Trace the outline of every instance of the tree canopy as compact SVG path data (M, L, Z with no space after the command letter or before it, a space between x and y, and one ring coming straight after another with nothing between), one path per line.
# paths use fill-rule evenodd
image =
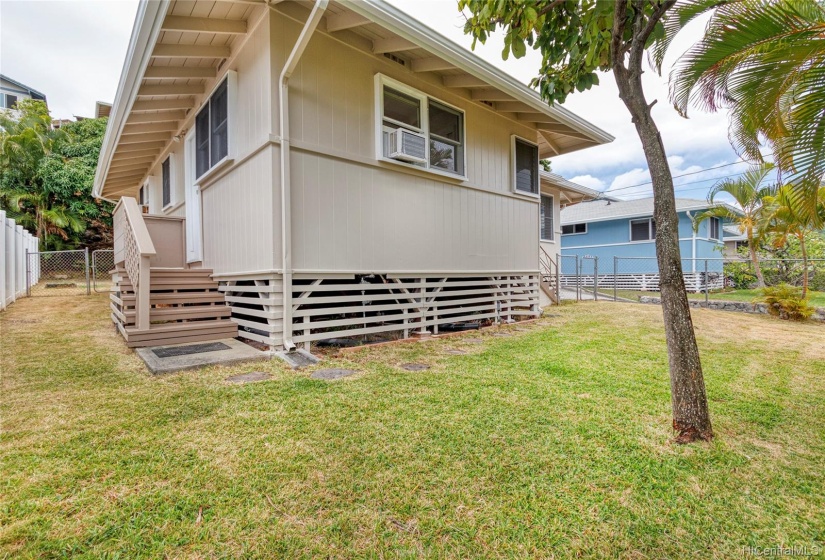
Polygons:
M18 103L17 112L3 112L0 116L0 201L11 217L17 220L41 239L41 249L74 248L84 246L92 248L111 245L111 203L93 198L92 187L99 153L106 127L107 119L86 119L64 125L60 130L53 130L46 106L42 101L23 100Z

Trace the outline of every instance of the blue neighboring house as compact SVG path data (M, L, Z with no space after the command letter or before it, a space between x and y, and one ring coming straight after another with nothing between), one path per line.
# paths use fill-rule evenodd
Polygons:
M654 281L658 283L658 269L655 259L655 223L653 219L653 198L626 201L608 198L603 198L566 207L560 212L561 232L561 252L562 256L598 257L599 274L613 274L614 258L619 257L619 274L636 275L656 275ZM713 205L704 200L677 198L676 204L679 221L680 248L687 282L695 288L699 285L691 280L704 272L704 259L722 259L724 246L724 225L717 217L703 221L697 232L693 231L692 217ZM575 274L575 259L565 258L562 267L562 274ZM721 269L721 261L709 261L709 271L719 273ZM586 260L579 270L593 270L592 261Z

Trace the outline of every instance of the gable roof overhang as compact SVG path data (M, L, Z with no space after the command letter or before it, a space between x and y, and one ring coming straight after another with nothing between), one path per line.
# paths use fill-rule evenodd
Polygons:
M46 95L28 86L5 75L0 74L0 79L9 83L19 88L18 93L26 94L30 95L32 99L39 100L46 102Z
M601 193L598 191L570 181L559 175L549 172L541 171L540 178L542 186L547 185L559 190L561 195L567 200L561 202L564 206L594 199L598 197Z
M600 197L599 199L616 205L617 211L613 214L605 213L591 217L579 215L580 207L574 207L567 211L562 212L560 220L563 225L574 223L591 223L653 217L653 208L634 208L630 211L621 207L623 202L639 202L637 201L624 201L613 198ZM717 207L724 207L733 213L742 214L740 210L726 203L711 203L699 200L677 199L676 210L677 214L694 212ZM639 199L647 201L652 199ZM591 202L596 203L598 199Z
M247 33L268 9L291 10L309 6L306 2L279 4L279 0L247 0L235 3L201 0L182 2L171 0L143 0L139 6L100 156L94 184L94 195L111 200L127 194L134 194L202 99L208 84L218 75L218 68L234 55ZM613 141L612 136L560 106L549 106L530 88L382 0L331 1L319 30L331 36L354 33L371 40L372 54L390 53L409 60L412 72L432 73L447 88L463 89L466 96L535 129L541 157L546 158Z

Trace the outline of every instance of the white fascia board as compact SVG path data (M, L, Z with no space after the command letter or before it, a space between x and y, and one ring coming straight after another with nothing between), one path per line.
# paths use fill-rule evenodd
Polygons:
M109 168L113 154L121 135L126 119L132 107L145 71L149 64L154 46L160 34L163 21L167 12L170 0L140 0L126 56L102 145L94 180L93 195L101 198L102 190Z
M614 140L613 136L564 108L560 106L549 106L537 93L487 62L469 52L463 47L451 41L383 0L363 0L347 1L341 0L341 4L350 10L378 24L427 50L459 68L501 90L533 108L538 112L552 117L601 144L608 143Z
M565 220L560 219L561 225L566 225L578 223L593 223L617 220L639 218L652 217L652 212L636 212L628 214L606 216L604 217L587 219ZM677 209L677 214L697 210L709 208L711 206L706 204L687 207L682 207Z

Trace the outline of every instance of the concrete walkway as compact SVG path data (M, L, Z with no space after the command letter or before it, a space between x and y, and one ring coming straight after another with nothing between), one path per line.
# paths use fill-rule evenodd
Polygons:
M226 365L250 361L263 361L271 359L269 355L235 339L223 339L218 341L203 343L190 343L153 347L136 348L136 352L153 374L163 374L215 365Z

